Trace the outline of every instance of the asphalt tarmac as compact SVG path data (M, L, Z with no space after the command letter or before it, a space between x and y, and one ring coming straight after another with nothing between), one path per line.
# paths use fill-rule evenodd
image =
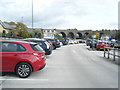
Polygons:
M1 82L2 88L118 88L118 65L103 57L103 51L97 51L88 49L88 48L89 47L84 44L78 44L74 45L62 46L61 48L57 48L57 49L53 51L52 55L48 56L46 61L47 63L46 67L42 70L41 71L33 72L31 76L25 79L23 79L16 77L13 73L9 73L5 76L1 77L0 75L0 79L4 82Z

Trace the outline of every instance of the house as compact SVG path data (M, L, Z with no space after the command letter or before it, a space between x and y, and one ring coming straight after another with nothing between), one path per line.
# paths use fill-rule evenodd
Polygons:
M10 32L15 29L16 26L14 25L10 25L5 22L2 22L0 19L0 35L4 34L2 33L8 34L6 33Z

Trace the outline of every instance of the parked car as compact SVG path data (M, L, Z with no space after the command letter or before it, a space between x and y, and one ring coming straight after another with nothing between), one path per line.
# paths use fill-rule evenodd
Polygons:
M113 40L109 41L111 47L114 47L114 45L116 42L116 40L115 39L111 39Z
M38 43L41 47L42 47L45 52L45 55L50 55L52 52L52 47L50 47L50 44L46 41L44 39L32 38L27 38L22 40L27 41Z
M59 39L60 43L61 41L63 45L67 45L68 44L68 40L66 39Z
M44 38L46 40L49 42L51 42L53 45L53 49L55 49L61 47L60 42L58 39Z
M116 41L116 43L114 43L114 48L116 48L120 49L120 41Z
M75 39L77 40L74 40L74 44L79 44L80 43L79 40Z
M74 41L73 40L69 40L68 44L74 44Z
M98 44L97 40L91 40L89 45L91 49L92 48L96 48L97 42Z
M74 39L74 44L85 43L85 40L81 39L76 39L75 41Z
M79 43L85 43L85 40L79 40Z
M16 75L21 78L26 78L31 75L31 74L33 71L37 71L43 69L45 67L46 63L46 58L44 53L45 53L44 51L38 44L30 42L20 41L8 41L2 40L4 41L0 41L0 47L1 45L2 49L0 49L0 58L3 58L1 59L0 60L1 63L2 61L2 65L0 65L0 73L1 71L4 75L4 72L15 72Z
M92 39L87 39L86 41L86 45L89 46L90 46L91 40Z
M107 42L99 42L96 47L97 50L103 50L105 46L106 47L110 47L109 43Z

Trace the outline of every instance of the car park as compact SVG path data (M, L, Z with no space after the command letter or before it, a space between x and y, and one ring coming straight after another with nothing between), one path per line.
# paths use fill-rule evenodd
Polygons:
M50 47L50 44L46 41L44 39L32 38L27 38L22 40L27 41L38 43L41 47L42 47L45 52L45 55L50 55L52 52L52 47Z
M2 40L4 41L0 41L0 45L2 48L0 50L0 58L3 58L1 59L0 60L1 63L2 61L2 65L0 67L0 73L1 71L4 75L5 72L15 72L16 75L21 78L26 78L30 76L33 71L37 71L43 69L45 67L46 63L46 59L44 50L36 43L30 42L20 41L6 40Z

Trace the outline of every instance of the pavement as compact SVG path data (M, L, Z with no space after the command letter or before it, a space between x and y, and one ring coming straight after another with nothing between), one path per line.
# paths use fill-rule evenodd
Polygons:
M112 62L106 58L103 57L104 52L102 51L90 50L87 48L89 47L84 44L77 44L73 45L63 46L61 48L57 48L57 49L53 51L52 55L48 56L46 56L47 58L47 63L46 67L42 70L41 71L33 72L29 78L23 79L17 77L12 73L10 73L5 76L0 76L0 79L4 82L0 83L2 84L2 88L118 88L118 68L119 66L115 63Z

